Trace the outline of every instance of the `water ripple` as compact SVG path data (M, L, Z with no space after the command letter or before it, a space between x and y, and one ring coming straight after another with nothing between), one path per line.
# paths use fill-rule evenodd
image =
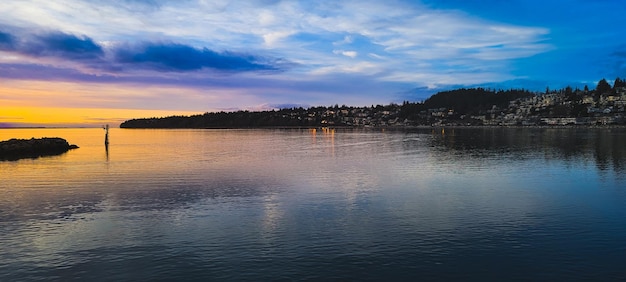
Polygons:
M111 143L108 153L101 146L101 130L60 130L82 148L58 157L0 163L0 254L0 281L227 280L618 280L626 276L624 271L626 231L626 180L622 175L626 155L621 131L604 132L446 129L445 134L429 130L372 132L343 130L314 134L306 130L111 130Z

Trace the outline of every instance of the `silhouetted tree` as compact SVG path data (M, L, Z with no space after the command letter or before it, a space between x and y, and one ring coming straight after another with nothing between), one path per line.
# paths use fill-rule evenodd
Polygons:
M357 118L366 117L374 124L391 120L410 125L431 124L438 121L461 124L481 124L480 118L473 119L473 115L481 116L487 119L491 119L510 113L522 104L527 104L530 100L519 100L543 94L522 89L499 90L480 88L462 89L439 92L422 102L413 102L405 101L400 105L392 103L388 105L372 105L368 107L349 107L345 105L319 106L306 108L296 107L258 112L243 111L206 113L199 115L136 119L125 121L120 127L137 128L246 128L286 126L291 127L309 127L333 125L338 126L352 126ZM547 117L581 117L602 115L602 113L588 112L588 104L583 103L583 92L568 86L566 88L551 90L546 86L546 94L554 94L566 100L559 100L555 105L545 106L531 106L524 115L530 118ZM617 77L613 87L604 79L599 81L596 89L590 93L597 99L602 95L607 95L621 87L626 87L626 81ZM589 95L589 87L585 84L584 93Z
M564 91L564 95L570 100L573 100L575 97L575 93L574 93L572 88L569 86L567 86Z
M603 79L598 82L596 89L596 96L598 96L609 93L612 89L611 85L607 82L607 80L603 78Z

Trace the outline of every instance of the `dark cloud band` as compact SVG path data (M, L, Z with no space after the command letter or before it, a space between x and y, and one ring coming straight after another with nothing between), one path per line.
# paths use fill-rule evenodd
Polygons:
M99 58L103 56L104 52L103 48L87 36L77 36L60 32L44 33L44 34L19 37L11 33L0 31L0 50L18 53L24 55L34 57L54 57L72 60L90 60Z
M263 59L254 56L243 54L238 54L229 52L219 53L206 48L202 49L197 49L187 45L171 43L159 44L161 43L148 43L138 47L127 47L116 50L115 60L120 63L132 65L138 65L142 67L147 68L164 71L185 71L198 70L204 68L208 68L227 71L271 70L275 70L275 67L267 63L262 63Z
M11 35L11 34L0 31L0 50L5 51L13 51L15 48L15 41L14 36Z
M67 59L81 60L84 59L95 59L104 55L104 51L102 47L96 43L90 38L85 36L79 37L70 34L60 33L49 33L36 37L35 42L27 49L32 55L49 56L55 56Z
M104 70L111 72L131 71L137 69L173 72L183 72L209 69L232 72L253 71L276 71L281 69L285 62L247 54L231 52L218 52L205 48L200 49L188 45L175 43L157 43L125 44L117 45L107 50L88 36L80 36L59 32L55 32L19 37L8 32L0 31L0 51L12 52L32 57L48 57L79 62L89 68Z

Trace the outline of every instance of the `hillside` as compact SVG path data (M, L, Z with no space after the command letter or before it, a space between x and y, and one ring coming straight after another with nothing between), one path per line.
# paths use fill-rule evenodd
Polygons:
M294 108L254 112L246 111L205 113L200 115L134 119L123 122L119 127L126 128L248 128L271 127L309 127L332 126L409 126L432 125L510 125L575 124L624 124L624 108L626 104L626 83L618 77L612 86L604 79L599 82L595 90L566 88L558 90L547 90L543 93L534 93L523 89L495 90L479 88L460 89L440 92L421 102L405 102L401 105L394 104L366 107L332 106L328 107Z

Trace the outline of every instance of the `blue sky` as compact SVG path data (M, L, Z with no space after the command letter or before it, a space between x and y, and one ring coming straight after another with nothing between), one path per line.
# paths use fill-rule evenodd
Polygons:
M237 1L175 1L145 0L79 1L3 0L0 6L0 101L8 105L72 108L99 108L202 112L215 110L264 109L286 105L309 106L343 104L359 106L424 99L440 90L460 87L483 86L500 88L521 87L538 90L588 84L592 89L600 78L626 77L626 2L614 0L572 1L535 0L485 1L439 0L409 1L291 1L265 0ZM40 96L45 87L64 91L46 96L49 102L43 103Z

